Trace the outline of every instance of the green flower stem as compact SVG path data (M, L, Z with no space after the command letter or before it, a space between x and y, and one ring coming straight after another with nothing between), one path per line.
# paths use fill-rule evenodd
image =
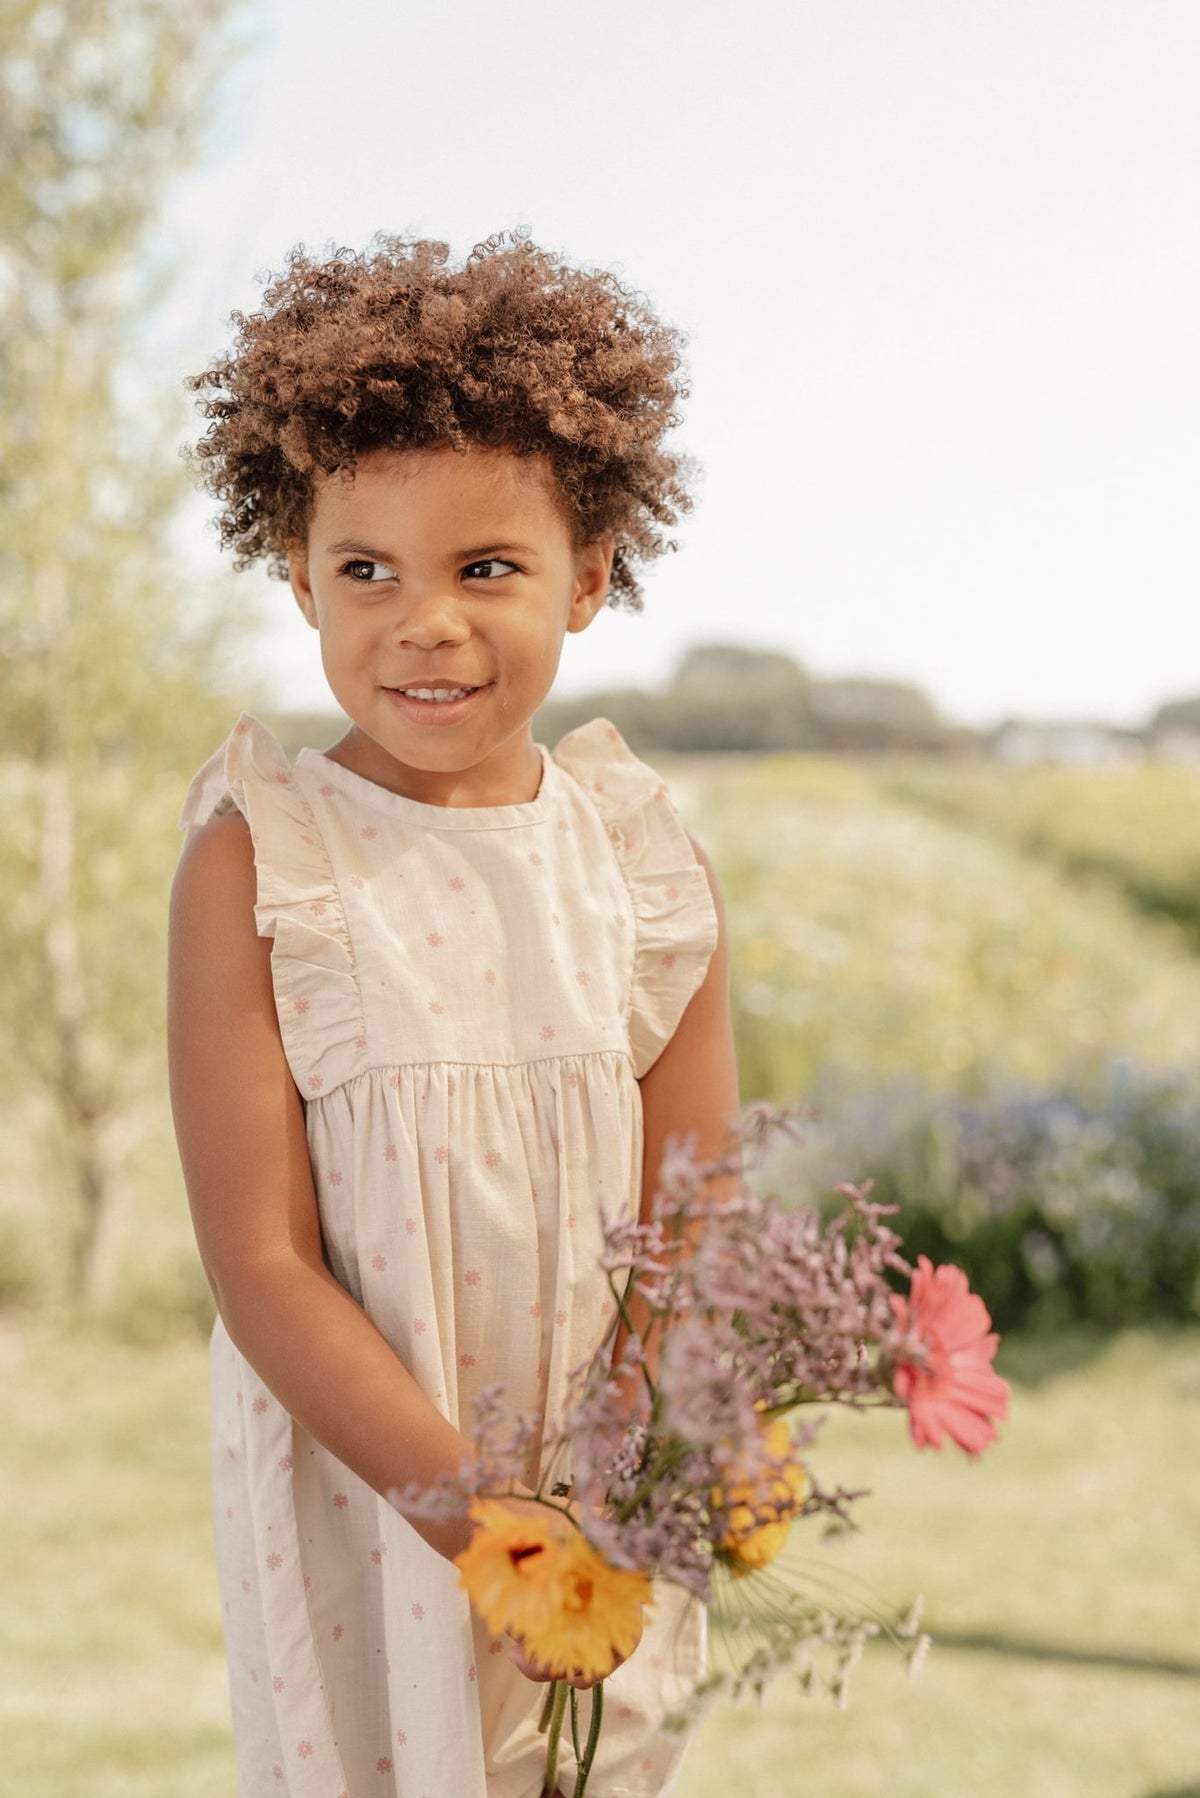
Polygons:
M664 1477L672 1472L686 1456L688 1446L677 1438L669 1438L664 1442L660 1442L652 1464L634 1493L614 1512L619 1523L623 1523L636 1514L639 1507L651 1494Z
M578 1769L573 1798L584 1798L598 1743L603 1716L603 1681L592 1687L592 1705L589 1729L583 1756L578 1763Z
M608 1278L609 1287L617 1306L619 1319L630 1336L637 1335L628 1307L628 1300L635 1283L631 1273L623 1292L618 1292L610 1274ZM643 1358L640 1364L640 1370L653 1406L657 1400L657 1389ZM645 1332L641 1333L643 1349L655 1324L660 1320L661 1314L654 1312Z
M547 1734L551 1719L559 1682L553 1680L547 1687L538 1725L538 1734Z
M554 1681L551 1686L547 1704L544 1712L547 1716L547 1755L542 1798L557 1798L557 1775L559 1748L569 1689L565 1681Z
M603 1681L591 1688L592 1704L587 1738L581 1756L578 1733L578 1690L568 1686L565 1681L553 1681L550 1686L539 1723L539 1733L547 1733L547 1754L541 1798L558 1798L557 1778L559 1751L569 1695L572 1737L577 1761L577 1773L572 1798L585 1798L587 1784L592 1770L601 1730L604 1702Z

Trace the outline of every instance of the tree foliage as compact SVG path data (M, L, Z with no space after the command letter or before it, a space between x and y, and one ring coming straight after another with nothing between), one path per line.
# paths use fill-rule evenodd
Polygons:
M1151 719L1150 728L1161 730L1180 728L1200 731L1200 694L1192 697L1166 702L1158 708Z
M539 735L549 742L596 714L608 717L637 750L762 752L796 750L821 750L872 753L894 750L937 752L961 746L964 734L946 723L919 689L896 682L866 679L821 680L811 675L788 655L727 644L704 644L687 652L666 690L617 689L549 703L538 716Z
M42 1213L54 1221L71 1286L100 1299L113 1273L120 1194L161 1052L161 916L180 771L213 742L223 622L181 584L171 532L187 483L176 449L183 409L146 351L165 274L154 235L166 189L196 151L215 79L231 52L232 0L4 0L0 21L0 780L3 793L4 874L0 877L0 989L15 1029L0 1050L25 1136L41 1124Z

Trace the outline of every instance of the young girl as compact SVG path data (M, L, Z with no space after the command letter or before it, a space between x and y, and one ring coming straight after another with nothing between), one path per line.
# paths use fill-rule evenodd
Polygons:
M210 427L198 451L241 564L261 556L288 578L350 728L330 750L303 750L293 767L265 727L245 716L190 788L172 918L170 1045L178 1136L200 1249L220 1313L211 1348L215 1519L242 1798L538 1798L545 1755L536 1724L551 1674L475 1618L452 1565L472 1526L405 1520L383 1495L456 1469L469 1454L474 1397L499 1381L509 1405L554 1420L573 1367L612 1348L614 1312L599 1260L599 1216L647 1206L667 1137L690 1135L715 1152L737 1108L723 942L711 876L654 776L603 721L573 732L551 756L534 744L530 720L552 685L565 633L584 630L607 600L639 604L637 574L686 504L678 461L660 447L678 396L678 339L611 277L568 269L521 238L494 239L456 268L441 245L390 239L320 264L296 253L226 357L196 379ZM681 1749L660 1725L699 1677L703 1623L692 1601L663 1586L636 1651L611 1677L593 1798L644 1798L670 1790Z

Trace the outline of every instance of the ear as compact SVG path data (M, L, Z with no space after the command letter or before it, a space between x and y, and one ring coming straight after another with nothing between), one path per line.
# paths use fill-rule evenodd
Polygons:
M577 553L575 588L566 630L575 634L587 628L604 604L608 595L615 544L610 535L583 546Z
M288 579L298 607L311 627L315 629L319 628L317 609L311 583L307 553L303 547L297 547L288 551L287 558Z

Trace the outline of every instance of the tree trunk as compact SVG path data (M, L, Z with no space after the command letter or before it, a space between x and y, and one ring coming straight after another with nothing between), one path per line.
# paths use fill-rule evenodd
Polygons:
M87 997L79 924L76 882L75 802L70 769L58 758L42 768L40 889L47 996L57 1054L49 1073L50 1092L64 1127L64 1140L77 1206L69 1258L71 1299L98 1306L111 1296L117 1267L118 1153L116 1121L107 1091L110 1085L89 1062L86 1025Z
M121 1119L111 1113L91 1120L79 1134L77 1156L77 1181L83 1207L74 1260L73 1293L89 1311L107 1308L115 1296L123 1242L126 1187L122 1177L123 1153Z

